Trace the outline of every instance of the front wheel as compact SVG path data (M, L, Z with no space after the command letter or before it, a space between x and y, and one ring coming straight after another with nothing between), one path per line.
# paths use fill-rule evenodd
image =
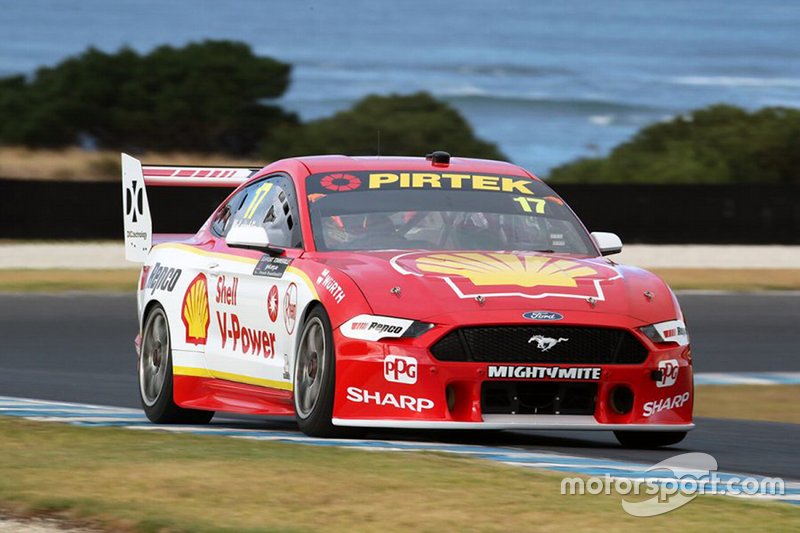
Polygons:
M141 349L138 364L139 390L141 402L146 415L150 421L159 424L207 424L214 415L213 411L196 410L182 408L175 404L173 398L173 376L170 337L167 317L161 305L157 305L147 314L143 331Z
M307 315L298 346L294 372L294 385L293 390L296 418L301 431L310 436L325 437L340 435L342 430L333 426L331 421L333 408L335 381L335 365L333 347L332 327L327 314L322 306L317 306Z
M685 437L688 432L682 431L666 432L658 431L615 431L614 434L621 445L627 448L641 448L646 449L672 445L681 442Z

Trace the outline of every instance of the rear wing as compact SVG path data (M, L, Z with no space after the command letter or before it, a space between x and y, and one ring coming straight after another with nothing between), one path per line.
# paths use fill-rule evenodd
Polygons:
M223 187L234 188L245 182L261 169L246 167L205 167L154 165L142 165L140 161L124 152L121 156L125 255L126 260L134 262L144 262L153 243L152 223L147 195L147 186Z

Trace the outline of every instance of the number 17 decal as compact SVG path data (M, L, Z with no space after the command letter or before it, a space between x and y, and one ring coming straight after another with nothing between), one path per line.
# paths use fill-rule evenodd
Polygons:
M520 196L512 199L519 204L525 213L534 213L534 209L536 214L544 214L546 201L542 199Z
M256 211L272 187L272 183L264 183L257 189L256 193L248 207L244 215L244 219L252 219Z

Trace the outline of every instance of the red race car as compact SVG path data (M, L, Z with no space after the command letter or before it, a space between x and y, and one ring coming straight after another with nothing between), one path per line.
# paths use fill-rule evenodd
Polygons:
M675 295L661 279L639 268L619 265L604 257L620 252L623 243L613 233L589 233L568 206L549 186L522 168L503 162L457 158L438 151L425 158L321 156L281 160L261 169L149 166L123 154L123 194L127 259L143 263L137 297L141 330L137 342L141 400L148 418L157 423L205 423L217 412L295 416L302 432L328 437L353 428L551 429L612 430L623 445L648 447L678 443L692 427L693 378L687 329ZM194 235L153 235L146 186L228 186L235 189Z

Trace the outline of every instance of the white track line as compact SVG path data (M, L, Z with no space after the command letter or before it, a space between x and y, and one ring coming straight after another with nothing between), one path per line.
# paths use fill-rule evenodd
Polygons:
M308 437L296 431L236 428L219 425L199 426L158 426L149 424L140 410L0 396L0 415L24 417L31 420L95 426L115 426L129 429L223 436L255 440L296 443L305 445L330 446L376 451L398 452L423 451L445 452L481 458L519 467L548 469L570 474L600 476L607 475L622 479L653 479L659 482L678 479L669 475L653 477L654 473L646 471L650 465L593 457L567 455L547 451L523 450L517 448L425 442L357 439L319 439ZM757 499L776 500L800 504L800 482L786 482L784 494L761 494L737 496ZM718 476L726 479L749 477L744 474L717 472Z

